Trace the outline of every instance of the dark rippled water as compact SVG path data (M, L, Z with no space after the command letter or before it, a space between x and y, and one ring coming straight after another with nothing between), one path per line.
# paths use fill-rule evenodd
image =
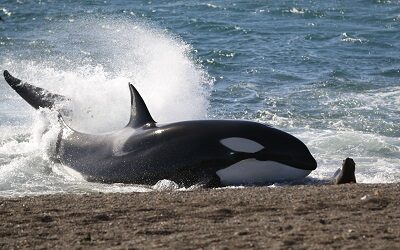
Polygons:
M0 70L7 69L19 77L57 92L66 93L75 98L73 125L86 131L106 131L121 127L127 119L128 107L127 81L134 82L147 100L154 116L161 122L186 119L213 118L248 119L270 124L296 135L306 143L317 159L319 167L311 176L319 180L330 177L345 157L353 157L357 163L358 179L362 182L398 182L400 174L400 1L215 1L209 2L187 1L3 1L0 6ZM5 194L36 193L83 190L138 191L139 187L89 184L49 161L47 155L56 132L41 136L44 127L51 126L9 89L4 80L0 80L0 193Z

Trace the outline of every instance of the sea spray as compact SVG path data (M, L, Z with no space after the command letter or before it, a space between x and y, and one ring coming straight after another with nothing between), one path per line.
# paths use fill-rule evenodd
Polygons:
M207 114L209 86L212 82L205 71L196 63L191 54L191 47L179 39L162 30L159 30L144 23L125 20L83 19L66 26L55 25L53 36L57 46L63 46L64 52L63 59L59 60L51 56L40 61L32 61L8 59L7 67L11 73L30 83L63 95L71 99L72 114L71 125L78 130L86 132L106 132L122 128L129 120L129 95L128 82L134 84L143 96L154 118L159 122L168 122L182 120L206 118ZM80 49L86 53L77 53ZM65 33L72 34L65 38ZM60 36L56 31L60 30ZM66 52L65 48L71 49Z

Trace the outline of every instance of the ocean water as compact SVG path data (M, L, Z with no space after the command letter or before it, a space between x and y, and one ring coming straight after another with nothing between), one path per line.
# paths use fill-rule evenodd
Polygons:
M120 0L108 1L1 0L0 6L0 70L8 70L18 78L72 99L69 123L78 130L95 133L110 131L123 127L129 119L129 99L128 82L134 83L144 97L155 120L165 122L194 119L246 119L269 124L297 136L308 146L318 163L318 168L310 176L308 183L317 183L331 177L346 156L355 159L357 180L362 183L384 183L399 182L400 175L400 2L396 0L322 1L135 1ZM116 184L110 185L86 182L80 176L61 165L51 162L49 158L59 128L54 118L55 114L46 110L36 111L27 104L0 78L0 196L32 195L65 192L138 192L179 188L165 180L152 187Z

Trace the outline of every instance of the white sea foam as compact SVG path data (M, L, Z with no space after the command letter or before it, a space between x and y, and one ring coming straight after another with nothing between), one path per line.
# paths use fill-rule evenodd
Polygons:
M12 12L5 8L3 8L1 9L4 14L8 16L11 16L12 14Z
M290 9L289 12L295 14L303 14L306 12L302 9L299 9L294 7Z
M177 190L179 189L179 185L176 183L170 180L169 180L164 179L159 181L152 187L154 190L161 191L172 191Z
M341 41L355 43L360 43L367 42L367 40L366 39L351 37L346 33L342 33L341 36Z

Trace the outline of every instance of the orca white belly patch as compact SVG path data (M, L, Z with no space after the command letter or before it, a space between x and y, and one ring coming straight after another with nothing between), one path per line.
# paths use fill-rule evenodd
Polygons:
M216 173L219 177L223 185L239 185L243 184L252 185L252 184L257 185L265 184L280 181L290 181L304 178L311 173L311 170L304 170L291 167L287 165L272 161L259 161L255 159L246 159L228 167L217 171Z
M230 149L238 152L253 153L257 152L263 149L264 147L260 144L259 143L249 139L238 137L232 137L224 139L223 139L219 142Z

